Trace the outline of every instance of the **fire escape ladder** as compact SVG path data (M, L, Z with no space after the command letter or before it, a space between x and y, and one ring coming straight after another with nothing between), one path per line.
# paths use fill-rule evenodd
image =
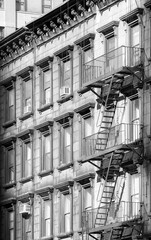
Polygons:
M101 99L103 106L104 104L104 109L102 113L101 123L99 124L99 128L96 141L96 150L102 150L106 149L107 144L109 135L110 129L111 128L115 113L118 100L118 99L120 92L121 85L123 81L123 77L120 75L119 75L115 74L117 75L112 75L112 77L109 83L107 83L105 87L107 87L107 94L102 98Z
M108 168L104 169L103 170L102 176L104 179L104 184L103 186L101 195L98 208L96 213L95 224L94 222L94 227L100 226L104 226L106 223L108 215L114 194L117 181L119 172L119 170L122 158L123 158L123 151L114 151L110 156L109 162L108 164Z
M123 232L124 228L121 226L113 228L112 227L110 235L109 240L121 240L121 239Z

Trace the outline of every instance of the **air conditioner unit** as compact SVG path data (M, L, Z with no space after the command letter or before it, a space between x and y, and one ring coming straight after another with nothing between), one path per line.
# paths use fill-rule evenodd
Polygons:
M32 112L31 111L31 106L25 106L24 109L24 113Z
M19 213L22 214L28 214L29 215L31 211L31 208L29 204L25 203L23 204L21 204L19 208Z
M63 97L66 95L70 94L70 87L62 87L60 90L60 96Z

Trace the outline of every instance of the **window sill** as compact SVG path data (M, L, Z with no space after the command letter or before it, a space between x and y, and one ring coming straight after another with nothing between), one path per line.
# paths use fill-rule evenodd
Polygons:
M38 173L39 178L40 177L44 177L52 174L53 172L53 170L44 170Z
M53 105L52 103L47 103L49 104L45 104L41 106L41 107L37 109L40 113L41 112L45 111L49 109L52 109Z
M61 104L70 100L73 98L73 94L70 94L68 95L63 98L61 98L58 100L57 101L58 104Z
M61 239L66 238L72 236L73 236L73 231L66 233L61 233L57 235L57 238L63 238Z
M81 88L76 92L80 95L81 95L89 91L89 88L87 87L83 87Z
M33 115L33 114L32 110L31 112L29 112L25 114L23 114L20 118L19 116L19 120L23 121L29 118Z
M52 236L46 237L42 237L38 240L50 240L54 238L53 235Z
M4 129L5 128L8 128L16 124L16 120L14 119L15 120L11 120L6 122L2 125Z
M31 175L32 176L22 178L19 182L21 183L25 183L33 180L33 176Z
M14 181L7 183L3 185L3 188L8 189L16 186L16 182Z
M67 169L71 167L73 167L73 163L71 162L66 164L61 164L57 169L60 171L62 171Z

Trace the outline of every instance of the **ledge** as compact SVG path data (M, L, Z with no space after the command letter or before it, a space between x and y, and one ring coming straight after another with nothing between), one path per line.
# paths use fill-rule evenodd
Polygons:
M41 196L42 197L48 196L50 192L51 193L52 193L54 189L52 186L48 186L50 187L45 187L35 190L35 192L36 194Z
M16 186L16 182L14 180L13 182L7 183L3 185L3 187L4 189L8 189Z
M3 123L2 127L4 128L8 128L16 124L16 120L14 119L15 120L6 121L8 122Z
M34 177L31 175L32 176L22 178L19 182L23 184L33 180Z
M1 206L5 206L7 208L8 207L12 207L12 203L13 205L16 204L16 198L8 198L3 200L2 200L0 204Z
M66 238L72 236L73 236L73 231L66 233L61 233L57 235L57 238L62 238L60 239Z
M53 61L53 56L51 57L52 56L48 56L36 62L35 65L41 67L39 68L43 68L49 65L50 64L48 63Z
M39 124L35 126L35 129L41 131L39 132L44 132L49 130L50 129L48 128L53 126L53 121L46 121L44 122Z
M17 200L22 202L26 202L30 200L32 198L34 198L34 193L32 192L27 192L17 197Z
M95 173L93 172L89 172L91 173L88 173L75 177L74 180L75 181L81 184L82 185L84 185L90 183L90 179L94 179L95 177Z
M23 114L20 118L19 116L19 120L23 121L31 117L32 115L33 117L33 111L30 112L25 114Z
M69 187L73 187L74 181L72 180L69 180L62 182L55 185L54 187L60 191L61 192L65 191L69 191Z
M45 111L49 109L52 109L53 107L53 103L47 103L49 104L45 104L38 108L37 111L41 112Z
M70 100L73 98L73 94L70 94L58 100L57 101L58 104L61 104Z
M73 163L71 162L67 164L62 164L57 168L60 172L61 171L65 170L71 167L73 167Z
M44 170L38 173L39 178L40 177L44 177L50 175L52 175L53 171L54 170Z

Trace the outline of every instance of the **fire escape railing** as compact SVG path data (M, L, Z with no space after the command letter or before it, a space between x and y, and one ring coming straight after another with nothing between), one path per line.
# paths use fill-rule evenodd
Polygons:
M144 204L140 202L135 202L121 201L120 204L117 202L116 203L113 201L109 212L107 221L106 225L108 225L114 223L120 223L128 221L136 220L137 219L141 219L145 217L146 213ZM93 229L95 226L95 220L97 212L97 208L89 210L83 212L83 228Z
M140 65L143 61L144 52L142 48L122 46L109 52L103 55L84 64L84 77L82 80L82 86L85 86L92 83L105 78L118 71L123 67L132 67Z
M141 133L141 124L136 124L122 123L111 128L110 131L108 140L107 147L108 148L120 145L121 144L129 144L138 141L142 138ZM99 150L96 150L96 144L98 132L94 134L87 137L83 138L83 156L87 156L86 157L90 156L99 152Z

